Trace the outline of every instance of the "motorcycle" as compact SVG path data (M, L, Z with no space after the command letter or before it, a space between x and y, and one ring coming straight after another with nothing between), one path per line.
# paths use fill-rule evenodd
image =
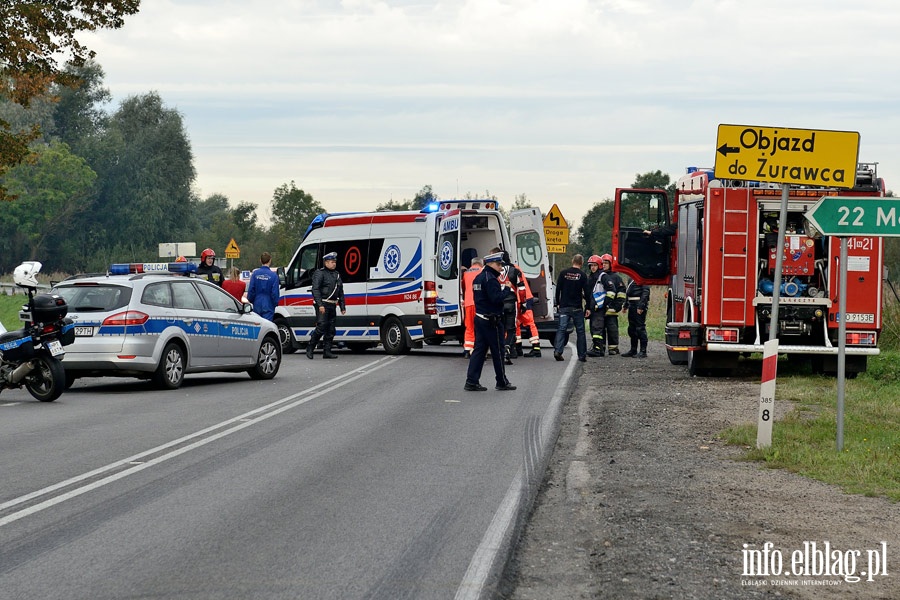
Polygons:
M13 278L16 285L25 289L28 297L28 304L23 305L19 315L24 324L24 328L10 332L0 331L0 389L17 389L24 386L33 397L42 402L52 402L60 396L66 387L65 371L61 361L65 353L64 347L74 342L75 336L73 320L65 317L68 309L66 301L60 296L53 294L35 294L38 286L36 277L42 266L38 261L27 261L15 268Z

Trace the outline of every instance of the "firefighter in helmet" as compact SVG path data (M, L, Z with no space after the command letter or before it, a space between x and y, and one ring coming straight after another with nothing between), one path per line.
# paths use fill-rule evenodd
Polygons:
M201 263L197 269L197 277L205 279L222 287L225 278L220 268L215 263L215 252L210 248L206 248L201 253Z
M592 343L592 347L587 352L587 356L596 357L604 356L604 332L605 304L606 296L605 275L602 269L601 256L593 255L587 260L590 271L588 278L588 285L593 297L589 322Z
M624 307L626 300L626 287L619 274L612 271L612 256L607 253L600 256L606 295L605 304L604 327L604 339L606 343L609 355L619 355L619 313ZM602 356L604 350L601 344L600 352Z

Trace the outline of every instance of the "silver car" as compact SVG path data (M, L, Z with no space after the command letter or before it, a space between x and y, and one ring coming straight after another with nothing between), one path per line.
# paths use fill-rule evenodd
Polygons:
M138 274L75 276L57 284L53 290L65 299L69 308L68 316L75 321L75 342L67 347L63 364L69 386L80 376L124 376L152 379L162 389L176 389L181 385L185 374L211 371L246 372L254 379L271 379L278 373L282 357L277 328L273 323L252 312L252 306L240 302L219 287L206 281L181 275L138 273Z

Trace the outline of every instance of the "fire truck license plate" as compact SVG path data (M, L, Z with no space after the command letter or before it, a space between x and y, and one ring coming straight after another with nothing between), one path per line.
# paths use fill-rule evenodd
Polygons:
M54 356L58 356L64 354L64 350L59 340L51 340L47 345L51 355Z
M846 322L851 323L866 323L870 324L874 323L874 314L870 313L847 313L846 317Z

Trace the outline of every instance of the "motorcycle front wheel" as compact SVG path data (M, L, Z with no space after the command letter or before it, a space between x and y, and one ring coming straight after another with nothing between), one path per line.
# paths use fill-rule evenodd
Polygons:
M61 361L47 354L41 353L33 359L36 364L35 369L25 377L24 382L25 387L33 397L42 402L51 402L57 399L64 391L66 382L65 371Z

